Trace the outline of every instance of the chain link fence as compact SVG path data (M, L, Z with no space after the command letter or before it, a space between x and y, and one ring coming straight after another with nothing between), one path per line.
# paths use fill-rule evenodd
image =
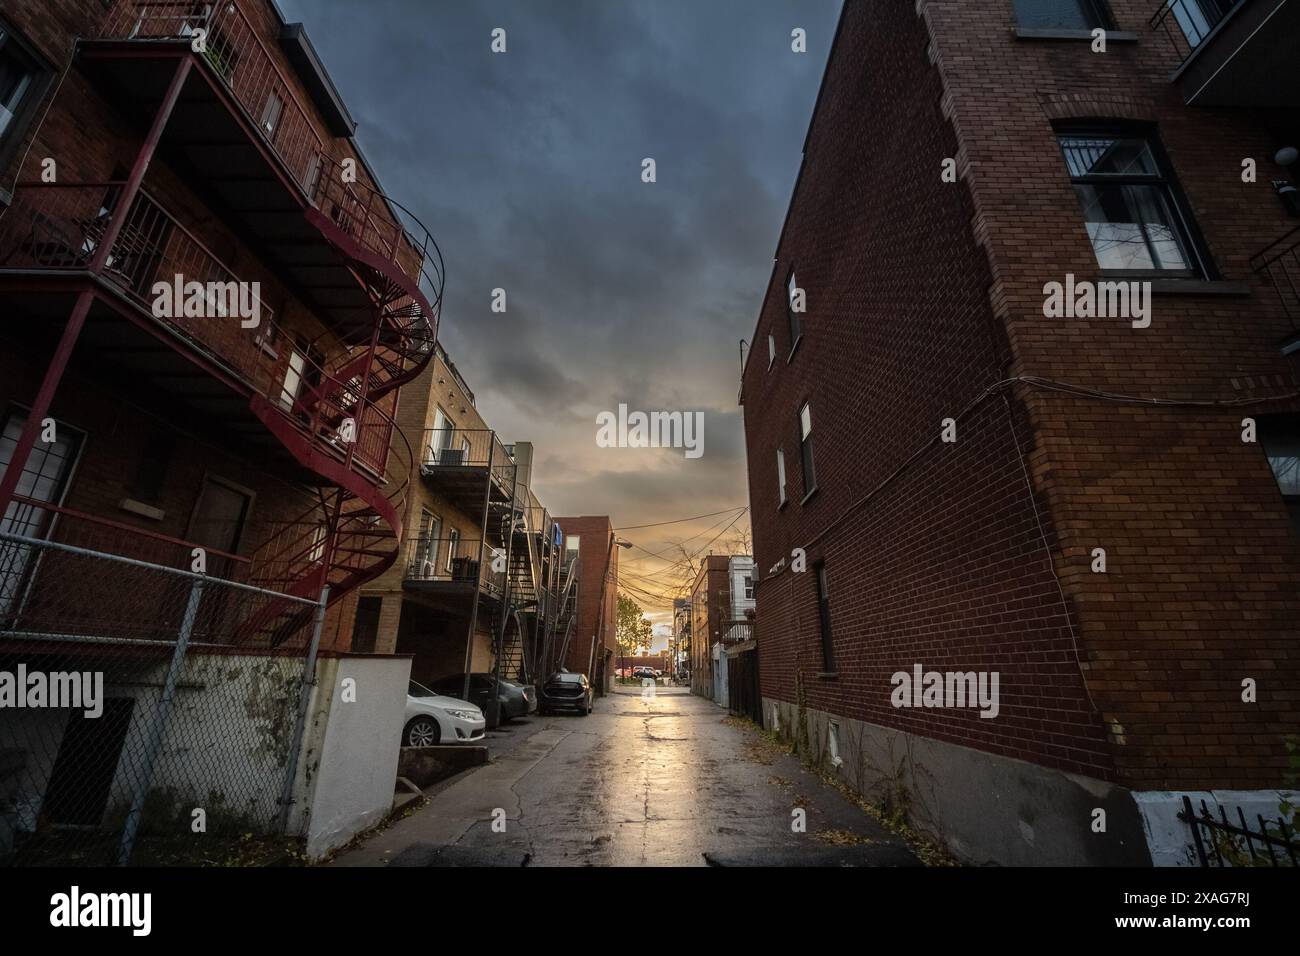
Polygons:
M324 604L162 564L12 533L0 533L0 862L23 865L204 864L251 862L258 854L283 853L298 750Z

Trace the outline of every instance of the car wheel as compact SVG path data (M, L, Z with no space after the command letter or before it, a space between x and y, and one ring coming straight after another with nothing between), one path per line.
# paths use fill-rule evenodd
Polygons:
M414 747L425 747L440 744L441 733L440 726L435 718L423 715L414 718L406 724L403 734L403 742L405 746Z

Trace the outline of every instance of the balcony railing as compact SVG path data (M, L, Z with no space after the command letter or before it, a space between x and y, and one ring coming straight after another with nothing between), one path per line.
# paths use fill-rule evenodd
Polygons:
M236 274L143 189L130 207L120 233L106 261L104 275L138 305L218 356L249 379L261 363L258 336L275 327L274 312L268 304L252 295L252 284ZM50 184L35 182L18 185L13 206L0 222L0 269L88 269L112 218L125 183ZM171 301L171 308L156 307L155 283L164 282L173 290L178 275L184 284L193 281L204 284L203 316L185 315L184 302ZM256 307L260 326L250 331L230 312L228 296L206 294L228 289L227 282L245 290L248 304Z
M255 293L261 284L254 277L236 274L147 192L142 190L127 212L125 222L107 258L103 274L126 298L201 350L212 355L258 392L275 402L298 428L319 438L343 457L349 452L370 470L382 473L388 454L392 424L390 413L372 403L358 409L358 395L330 376L333 369L346 363L350 356L293 347L296 339L277 324L273 309ZM123 182L85 184L22 183L16 190L13 206L0 222L0 269L87 270L114 213ZM353 420L353 442L339 432L346 420Z
M472 585L476 580L485 592L499 596L504 591L505 573L493 571L493 548L482 548L481 539L457 537L417 537L408 541L406 551L408 558L405 576L407 582L430 583L434 582Z
M107 16L100 38L107 39L193 43L203 30L204 59L228 88L252 125L312 203L361 245L384 258L395 262L421 290L434 310L425 320L436 325L444 279L441 253L426 227L409 210L359 181L347 182L341 162L334 156L273 55L236 0L215 3L169 0L124 0Z
M1283 307L1295 330L1300 321L1300 226L1297 226L1253 256L1250 261L1250 266L1255 273L1263 275L1278 293Z
M492 468L494 478L508 489L512 482L514 462L495 432L489 429L442 428L425 430L422 444L421 459L426 474L435 469Z
M192 566L194 547L204 547L206 573L225 580L245 582L250 558L134 526L124 522L16 494L9 512L0 523L0 530L33 538L42 538L88 550L114 554L132 559L175 568L188 569ZM236 529L224 528L207 530L230 533Z
M1152 30L1163 32L1167 40L1177 54L1180 64L1186 61L1233 9L1247 0L1165 0L1150 21Z
M235 1L197 2L182 0L128 0L119 2L104 22L101 37L107 39L185 41L195 44L201 32L204 59L222 79L301 186L310 194L313 177L320 172L319 158L325 153L324 144L304 107L250 21ZM281 103L278 111L267 105Z

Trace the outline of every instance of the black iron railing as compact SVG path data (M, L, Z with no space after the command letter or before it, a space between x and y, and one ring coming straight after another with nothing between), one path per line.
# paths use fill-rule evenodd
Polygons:
M425 536L411 539L407 542L408 559L405 576L407 582L437 582L472 585L476 580L485 592L499 595L504 589L505 572L494 570L493 562L497 549L490 547L483 549L481 539L456 536L434 537Z
M1300 321L1300 226L1297 226L1252 256L1249 263L1253 272L1263 275L1278 293L1284 309L1294 324Z
M1218 819L1211 813L1204 800L1200 800L1200 813L1195 812L1190 796L1183 795L1183 809L1177 817L1190 826L1200 865L1204 867L1245 866L1299 867L1300 844L1295 831L1280 815L1267 821L1261 813L1254 818L1258 829L1253 829L1241 807L1237 807L1237 823L1233 823L1222 805L1218 805Z
M1248 0L1163 0L1160 7L1152 17L1150 23L1152 29L1163 33L1176 52L1181 63L1185 62L1205 41L1220 23L1236 8Z

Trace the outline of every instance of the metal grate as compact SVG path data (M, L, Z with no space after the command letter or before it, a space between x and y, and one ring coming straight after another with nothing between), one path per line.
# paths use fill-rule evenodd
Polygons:
M1295 831L1280 815L1272 820L1267 820L1260 814L1255 815L1256 829L1252 829L1241 806L1237 807L1237 823L1231 822L1223 805L1218 806L1218 820L1210 811L1203 798L1200 802L1200 813L1195 813L1190 796L1183 795L1183 809L1177 816L1191 828L1197 856L1202 867L1247 866L1296 866L1300 846Z
M249 839L285 832L305 705L323 618L323 603L168 566L18 534L0 533L0 577L6 599L0 609L0 676L10 694L0 710L0 861L18 864L206 863L234 859Z

